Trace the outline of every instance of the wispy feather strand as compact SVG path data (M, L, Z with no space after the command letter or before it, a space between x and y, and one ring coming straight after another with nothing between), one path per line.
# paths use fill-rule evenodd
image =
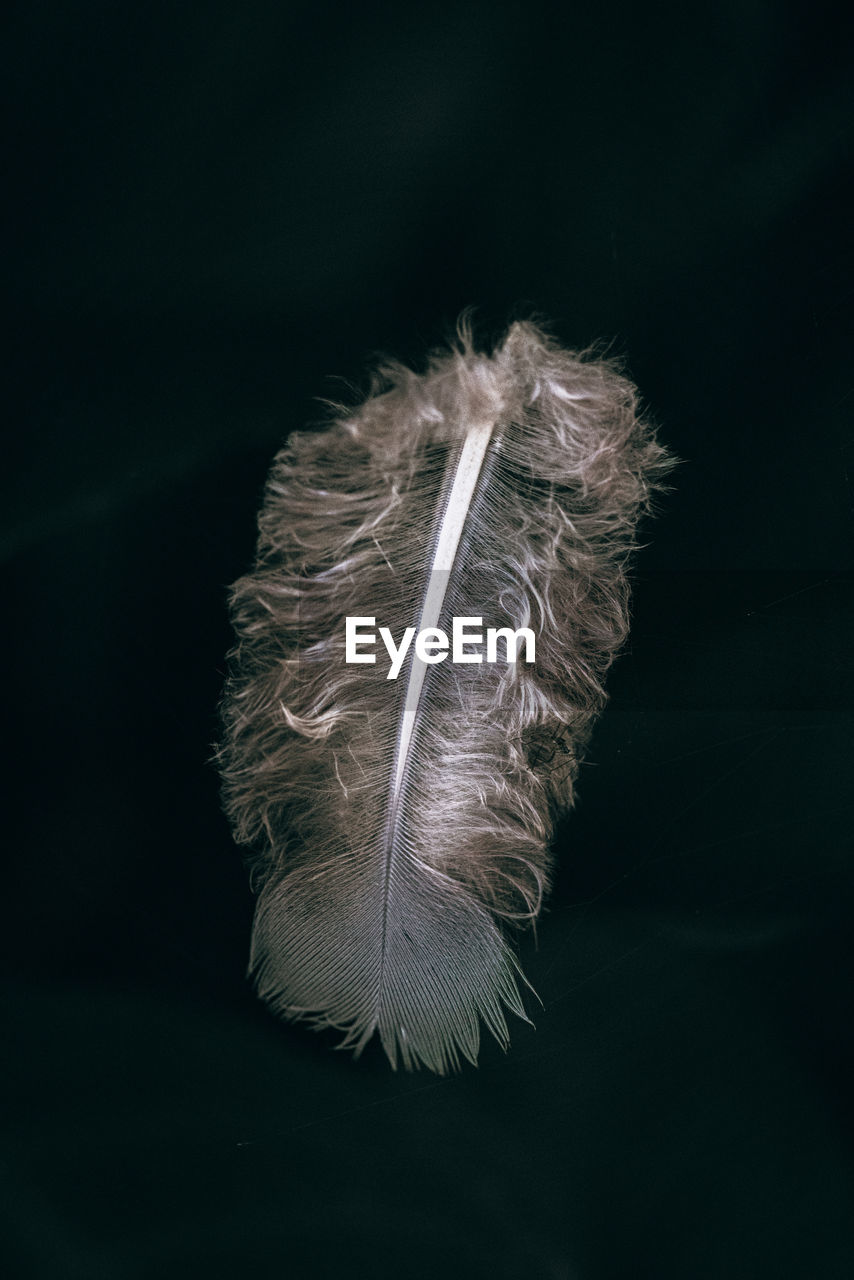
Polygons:
M252 847L257 906L249 965L261 996L278 1014L344 1032L343 1045L360 1051L376 1031L391 1062L445 1072L477 1057L481 1020L505 1048L507 1009L524 1018L519 965L506 939L507 926L535 918L549 885L551 829L557 813L571 805L581 753L605 698L602 680L628 629L627 567L638 521L673 462L638 414L635 388L607 361L565 351L531 323L516 323L492 356L477 353L464 326L453 351L435 356L423 376L396 364L382 367L364 404L321 432L293 434L274 461L261 514L256 565L232 588L231 611L237 638L223 701L224 738L219 751L226 809L238 841ZM410 655L397 680L389 680L382 645L373 666L345 662L346 616L371 615L398 640L407 626L451 628L452 617L482 617L484 626L531 627L536 634L536 662L429 665Z

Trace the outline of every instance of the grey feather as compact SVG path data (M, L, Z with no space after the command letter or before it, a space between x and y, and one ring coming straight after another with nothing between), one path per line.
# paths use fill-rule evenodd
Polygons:
M320 432L293 434L275 459L261 511L256 565L232 588L231 611L237 638L222 706L224 733L219 751L225 806L238 841L251 847L257 902L250 965L260 996L279 1014L343 1032L343 1045L360 1051L376 1031L391 1062L443 1073L477 1057L481 1022L507 1047L506 1010L524 1018L519 965L507 935L512 925L535 919L550 882L549 840L556 815L572 804L579 760L605 697L602 680L628 629L628 566L638 522L673 461L638 414L635 389L609 362L562 350L536 326L517 322L492 356L477 353L464 327L454 350L434 357L423 376L395 364L381 368L366 401ZM536 662L423 663L411 652L398 680L390 680L381 647L374 666L345 662L345 618L369 614L399 638L406 627L450 626L451 617L483 617L484 627L530 627L536 634Z

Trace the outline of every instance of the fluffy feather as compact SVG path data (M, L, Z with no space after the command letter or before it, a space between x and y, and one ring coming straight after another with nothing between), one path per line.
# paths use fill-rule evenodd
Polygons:
M237 637L222 707L224 735L219 753L225 804L237 841L252 847L257 905L249 964L260 995L278 1014L344 1032L343 1045L360 1051L376 1031L391 1062L443 1073L477 1056L481 1019L504 1047L508 1041L506 1009L524 1018L518 962L505 937L508 924L535 919L549 884L549 839L556 814L571 805L580 756L604 699L602 677L628 632L627 566L638 520L672 462L638 415L635 389L609 362L562 350L533 324L516 323L492 356L477 353L464 326L453 351L435 356L421 376L397 364L382 367L364 404L320 432L293 434L274 460L261 513L256 565L232 588L231 613ZM390 680L381 645L374 665L345 663L345 617L370 614L398 640L406 626L451 628L452 616L481 616L485 626L532 627L536 636L536 662L427 665L410 655L397 680Z

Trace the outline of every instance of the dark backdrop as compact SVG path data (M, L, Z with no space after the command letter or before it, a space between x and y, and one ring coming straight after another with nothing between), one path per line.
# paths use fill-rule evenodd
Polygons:
M167 1276L524 1276L530 1280L832 1278L852 1275L851 926L849 661L851 461L851 54L842 6L737 0L711 6L489 2L362 5L101 3L15 5L4 42L2 89L8 104L6 279L10 384L4 509L7 867L2 878L5 1275L120 1280ZM470 303L486 341L511 318L537 310L569 346L603 338L625 357L668 446L685 459L638 561L632 644L611 674L611 699L582 774L579 808L559 832L560 872L548 911L520 953L543 1003L534 1030L516 1024L508 1055L487 1044L479 1067L448 1080L394 1075L376 1050L355 1063L323 1039L270 1018L243 981L252 898L220 810L210 755L229 634L224 589L250 563L264 472L287 430L319 417L316 396L339 397L380 350L417 363Z

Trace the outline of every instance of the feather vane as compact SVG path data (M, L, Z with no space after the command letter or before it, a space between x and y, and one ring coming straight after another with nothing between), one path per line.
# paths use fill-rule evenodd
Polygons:
M492 356L478 353L464 327L455 350L435 356L421 376L396 364L383 367L364 403L321 431L293 434L274 460L261 513L256 564L232 589L231 612L237 638L222 706L224 733L219 752L225 806L238 841L253 848L253 881L258 894L249 967L261 996L278 1014L343 1032L343 1046L360 1052L376 1032L392 1064L447 1072L477 1058L481 1023L507 1047L507 1010L525 1019L519 967L507 929L536 917L550 882L549 840L555 817L572 804L578 765L595 718L604 705L603 677L628 630L628 563L636 542L636 525L673 462L638 413L635 389L609 362L563 350L532 323L516 323ZM381 646L374 664L346 662L345 619L370 616L398 638L409 628L451 630L451 618L481 618L485 627L532 628L536 637L536 661L467 662L423 661L410 645L398 679L390 679Z

